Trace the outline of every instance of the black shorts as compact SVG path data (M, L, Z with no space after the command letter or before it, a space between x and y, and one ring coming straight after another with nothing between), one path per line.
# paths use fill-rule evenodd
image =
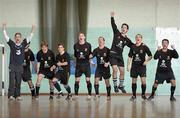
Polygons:
M27 82L31 80L31 72L30 68L25 68L23 69L22 80L25 82Z
M175 80L175 77L173 72L167 72L165 73L156 73L155 81L159 84L163 84L165 80L167 83L170 83L171 80Z
M110 67L106 67L108 68L105 67L103 68L97 68L95 72L95 78L100 78L109 79L111 76L110 71Z
M82 65L76 65L75 73L75 77L81 77L83 73L84 74L85 74L86 77L90 77L91 75L90 64L86 64Z
M51 69L42 69L44 70L39 70L39 73L37 74L42 74L46 77L43 78L52 79L53 79L54 75L54 72L52 71L49 70Z
M142 77L146 77L146 66L139 66L135 67L132 67L130 72L130 76L133 78L137 78L138 76Z
M124 67L124 62L123 57L119 58L114 56L110 56L110 59L109 59L111 66L116 65L122 67Z
M64 71L57 71L55 74L55 78L57 78L61 83L62 84L67 85L69 77L69 73Z

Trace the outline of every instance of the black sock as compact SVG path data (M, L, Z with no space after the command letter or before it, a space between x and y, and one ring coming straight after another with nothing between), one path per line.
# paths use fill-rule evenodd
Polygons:
M53 87L51 88L50 89L50 96L54 96L54 87Z
M95 84L94 86L96 95L99 95L99 84Z
M35 87L33 85L32 87L30 87L32 97L33 96L35 96Z
M61 90L61 88L58 82L53 82L54 86L58 91L59 93Z
M79 86L79 82L77 81L76 80L74 87L75 95L78 95Z
M153 86L152 88L152 92L151 95L154 96L155 92L157 89L158 88Z
M92 87L92 85L90 81L86 81L87 85L88 93L88 95L91 95Z
M68 93L69 95L71 93L71 89L69 85L66 85L64 86L66 90Z
M142 91L142 95L145 95L146 88L146 84L142 84L141 87Z
M39 96L39 92L40 86L36 86L36 95Z
M132 88L133 96L137 97L136 96L136 94L137 84L135 83L132 84Z
M107 86L109 87L106 87L107 92L107 96L111 96L111 86Z
M171 97L175 95L174 94L176 86L171 86Z

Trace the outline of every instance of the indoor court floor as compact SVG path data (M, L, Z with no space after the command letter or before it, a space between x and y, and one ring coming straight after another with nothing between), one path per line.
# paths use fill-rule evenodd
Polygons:
M50 101L48 95L41 95L38 101L36 100L32 100L30 96L29 95L26 95L22 96L23 100L21 101L9 101L6 96L4 97L0 96L1 102L2 113L0 114L2 118L57 118L179 118L180 112L180 97L176 95L177 101L175 102L170 102L169 97L170 96L156 96L154 100L152 101L143 101L140 96L138 96L136 102L132 102L128 99L132 96L126 96L116 95L112 96L110 101L106 101L106 96L102 96L98 99L100 100L95 100L94 101L93 96L91 100L87 100L85 95L79 96L78 100L71 100L69 101L65 100L65 96L59 99L54 98L54 100Z

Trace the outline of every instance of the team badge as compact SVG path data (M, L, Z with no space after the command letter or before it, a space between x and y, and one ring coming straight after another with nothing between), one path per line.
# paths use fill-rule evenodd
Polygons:
M85 52L87 52L87 48L85 48Z
M51 57L48 57L48 60L51 60Z
M106 55L108 54L104 53L104 57L108 56Z
M170 60L170 56L167 56L167 60Z

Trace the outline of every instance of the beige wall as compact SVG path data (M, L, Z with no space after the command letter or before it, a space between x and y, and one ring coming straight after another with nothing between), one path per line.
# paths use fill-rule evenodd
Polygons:
M7 23L9 27L29 27L33 24L35 24L37 27L39 23L38 18L39 20L38 9L38 0L0 0L0 23L5 22Z
M111 10L116 12L116 16L115 17L118 22L119 26L122 22L127 22L130 26L135 27L147 27L151 26L170 27L176 27L180 26L180 0L112 0L90 0L89 3L89 19L88 26L91 27L109 27L110 25L109 19Z

